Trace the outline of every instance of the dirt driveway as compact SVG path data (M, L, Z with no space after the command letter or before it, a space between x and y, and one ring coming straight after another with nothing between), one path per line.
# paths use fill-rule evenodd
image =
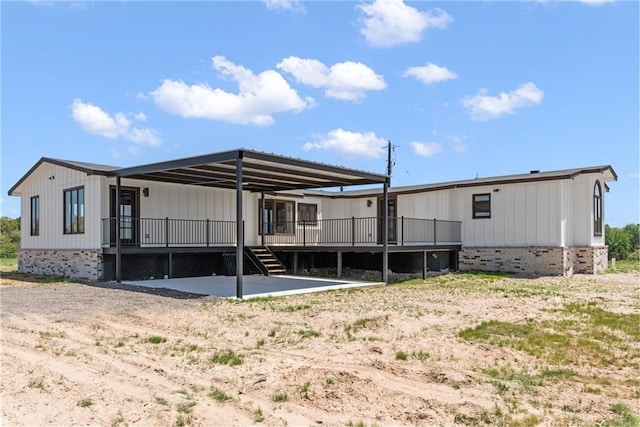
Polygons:
M103 284L53 283L38 284L7 280L0 286L2 334L0 338L2 363L0 390L2 425L324 425L554 425L639 423L640 406L640 344L632 323L640 323L639 276L635 274L580 276L569 278L515 278L486 275L452 274L418 283L237 302L176 294L160 295Z

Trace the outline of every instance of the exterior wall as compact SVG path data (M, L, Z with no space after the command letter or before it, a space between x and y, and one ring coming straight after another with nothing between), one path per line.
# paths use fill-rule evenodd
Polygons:
M101 189L99 176L88 176L84 173L55 165L44 163L22 184L21 193L21 248L26 249L92 249L99 248L101 242L100 217L101 213L100 202ZM64 202L63 195L64 190L84 185L85 209L85 232L81 234L64 234L63 229ZM39 196L40 210L40 228L38 236L30 236L30 205L32 196Z
M102 278L102 253L100 249L72 250L64 250L20 249L18 257L18 271L26 273L63 276L73 278L80 278L94 280Z
M459 270L493 271L543 275L557 275L570 276L574 274L593 274L607 269L607 247L592 247L588 246L570 247L463 247L459 255Z

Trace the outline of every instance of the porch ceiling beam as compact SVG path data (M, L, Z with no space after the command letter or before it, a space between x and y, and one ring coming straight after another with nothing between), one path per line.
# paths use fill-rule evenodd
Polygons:
M370 184L378 184L387 181L388 177L384 175L320 163L248 150L236 150L119 169L107 172L107 176L143 180L232 189L236 187L237 179L237 160L242 159L243 170L241 184L244 191L263 192L335 187Z
M296 183L305 182L309 185L315 186L320 185L329 179L335 181L339 181L346 185L351 182L353 176L344 173L340 174L342 177L329 176L326 174L315 173L309 170L302 170L300 171L268 165L260 164L255 164L245 161L244 166L244 179L265 178L272 180L276 179L282 182L292 182ZM203 165L195 168L203 170L225 172L231 174L235 174L234 168L230 165L225 163L218 165Z

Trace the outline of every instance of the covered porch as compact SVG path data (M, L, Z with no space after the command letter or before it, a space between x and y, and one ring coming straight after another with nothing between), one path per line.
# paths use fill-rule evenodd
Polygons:
M175 252L222 251L231 251L235 252L236 272L236 298L243 298L243 255L246 246L244 196L248 193L258 193L261 198L261 210L264 205L265 195L284 191L378 184L382 185L382 204L387 207L389 176L248 150L240 149L200 156L114 170L107 173L107 177L115 177L114 199L119 201L113 216L102 221L103 242L103 253L113 255L115 268L115 280L122 281L122 256L124 252L131 253L162 251L170 255ZM153 181L192 186L235 190L235 221L223 221L208 219L187 220L168 218L140 218L127 214L122 205L122 178L129 180ZM303 222L299 224L291 224L293 240L289 242L266 242L274 237L261 227L261 240L267 245L286 244L290 245L303 244L323 245L326 239L318 226ZM389 234L388 210L384 208L384 212L379 220L379 232L367 234L367 239L373 239L383 252L382 282L387 282ZM352 232L350 237L339 243L333 239L330 244L356 245ZM337 235L344 236L344 230L335 227L330 226L328 221L324 230L334 229Z

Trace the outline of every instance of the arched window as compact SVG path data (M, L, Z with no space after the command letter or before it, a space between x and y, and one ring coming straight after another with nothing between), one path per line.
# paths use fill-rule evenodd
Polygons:
M593 195L593 207L594 229L594 236L602 236L602 220L603 214L602 191L599 181L596 181L594 186Z

